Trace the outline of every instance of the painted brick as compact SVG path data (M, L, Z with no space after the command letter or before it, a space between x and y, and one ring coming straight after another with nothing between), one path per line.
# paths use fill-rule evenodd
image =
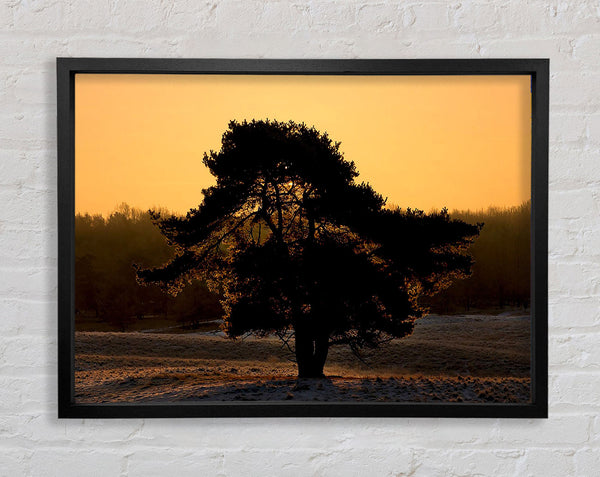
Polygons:
M595 371L600 369L600 347L596 346L600 338L599 333L589 333L577 334L573 331L568 333L550 337L549 344L551 352L549 354L549 365L554 366L560 369L567 367L571 369L576 368L589 371Z
M224 456L222 452L210 451L204 451L201 449L177 450L162 448L153 449L144 449L136 450L128 456L127 461L128 477L145 477L151 475L170 475L173 469L176 468L178 477L213 476L223 476L228 475L223 472Z
M575 475L584 476L592 476L598 473L598 469L600 469L600 449L596 448L591 448L587 447L577 451L574 456L575 471Z
M568 219L576 219L582 217L590 218L598 215L598 201L596 197L596 190L592 188L584 188L582 189L556 192L550 195L549 200L549 213L551 218Z
M556 302L551 302L548 309L549 319L549 326L554 327L572 328L596 326L600 324L600 311L597 298L587 297L580 298L572 297L563 298Z
M8 0L0 4L0 250L0 476L143 475L397 475L428 476L597 475L600 468L600 394L600 357L597 344L600 339L600 81L600 9L597 1L485 0L467 2L376 0L299 1L259 0L213 0L168 2L163 0ZM550 416L549 420L330 419L82 420L56 420L56 184L55 57L76 56L335 58L548 57L551 61L550 213L549 236Z
M550 476L560 476L575 475L574 450L538 449L530 449L526 454L522 463L517 469L516 475L539 476L543 475Z
M66 12L65 3L58 1L43 0L34 2L14 2L13 11L14 30L39 31L51 31L59 29Z
M110 475L121 475L121 472L125 467L124 457L118 452L111 452L91 450L87 450L83 451L75 449L58 449L60 453L60 459L56 459L56 449L36 449L31 458L31 464L32 475L37 475L51 477L75 477L84 475L91 477L104 477Z
M576 60L579 61L582 67L598 67L597 62L597 57L600 46L600 35L596 34L597 35L585 35L578 38L573 41L573 55Z
M442 449L438 450L417 450L415 457L415 472L399 475L413 475L421 477L432 476L443 476L490 475L507 477L517 475L516 470L519 463L523 458L525 451L514 450L510 451L500 450L488 451L455 449L449 450Z
M590 114L587 118L587 137L591 143L596 145L600 143L600 114Z
M452 27L451 14L454 14L454 8L446 2L436 2L418 3L410 6L410 11L414 16L415 20L411 27L418 31L442 31Z
M357 22L362 29L372 32L384 32L397 31L402 22L403 13L398 4L377 4L366 4L358 8L357 17Z
M582 114L555 114L552 119L549 130L550 140L554 142L568 143L571 142L582 142L586 136L586 115Z
M563 146L559 148L553 148L551 152L549 161L551 178L550 179L551 183L559 185L566 184L570 184L573 189L582 189L589 184L594 184L600 181L600 161L597 160L600 154L600 148L585 145L581 146L571 144L571 147ZM588 132L593 122L593 118L588 118Z
M344 31L353 26L356 21L356 7L350 2L312 2L310 6L311 24L322 30L329 31Z
M600 405L600 395L598 392L600 385L600 374L593 372L571 372L568 374L563 374L551 375L549 388L551 392L559 402L563 403L572 404L580 403L596 406Z
M494 3L466 2L463 4L455 4L454 11L450 11L451 15L458 30L462 33L473 33L484 30L490 35L502 31L504 28L500 21L500 8Z
M562 105L597 107L600 103L600 71L578 72L571 70L569 71L560 71L551 75L552 80L550 104Z
M5 477L18 477L31 475L30 465L31 457L34 451L18 449L10 448L0 448L0 462L2 466L0 469L0 476Z

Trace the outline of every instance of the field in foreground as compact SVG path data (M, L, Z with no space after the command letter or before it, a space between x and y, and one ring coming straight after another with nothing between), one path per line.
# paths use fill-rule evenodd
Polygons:
M326 380L295 380L296 368L288 352L276 338L250 339L232 341L210 332L184 334L129 332L76 332L75 393L77 402L107 402L279 400L306 401L385 401L408 402L438 401L463 402L530 402L530 316L511 312L496 316L488 315L430 316L419 320L412 336L391 342L381 348L367 353L364 362L357 360L346 347L331 348L325 369Z

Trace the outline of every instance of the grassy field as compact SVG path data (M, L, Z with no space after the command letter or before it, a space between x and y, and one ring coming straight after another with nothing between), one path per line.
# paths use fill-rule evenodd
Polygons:
M361 362L345 347L331 348L325 369L328 380L295 380L296 368L289 353L276 338L229 340L217 333L204 331L183 333L151 328L152 332L76 332L76 398L78 402L130 402L208 400L392 401L403 402L438 401L467 402L528 402L530 398L530 316L515 312L498 315L476 315L430 316L419 320L413 335L401 340L395 340L380 348L366 353Z

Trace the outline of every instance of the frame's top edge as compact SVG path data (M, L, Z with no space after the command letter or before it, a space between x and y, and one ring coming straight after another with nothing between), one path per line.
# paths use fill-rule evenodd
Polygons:
M462 61L484 62L489 61L549 61L549 58L535 57L495 58L351 58L267 58L258 59L252 58L227 58L223 57L205 58L194 58L174 57L170 58L158 57L78 57L58 56L56 60L113 60L117 61L124 60L128 61L132 60L153 61L157 60L164 61L254 61L267 62L296 61L343 62L363 62L368 61L406 62L419 61L423 62L432 61L443 61L447 62Z
M91 57L57 57L57 68L74 73L201 73L270 74L274 73L289 74L416 74L527 74L548 69L549 58L512 58L400 59L255 59L242 58L238 59L214 58L113 58Z

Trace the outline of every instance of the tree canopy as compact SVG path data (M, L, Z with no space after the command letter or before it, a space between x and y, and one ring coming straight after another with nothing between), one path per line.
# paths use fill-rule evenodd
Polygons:
M357 182L358 172L353 162L344 159L339 143L331 140L327 134L301 123L253 120L241 122L232 121L223 136L221 149L204 154L204 163L216 179L216 185L203 190L204 199L198 208L190 210L185 217L165 216L152 211L154 221L176 251L176 256L162 267L137 271L141 281L161 284L176 294L190 279L201 278L222 295L225 313L223 328L230 338L252 333L261 336L274 333L287 343L292 338L300 376L321 377L329 346L333 344L347 344L356 352L365 347L374 347L391 338L407 336L412 332L415 320L425 311L420 302L421 297L430 296L470 273L472 261L467 249L482 227L450 218L446 210L428 214L418 210L386 208L385 199L364 182Z

